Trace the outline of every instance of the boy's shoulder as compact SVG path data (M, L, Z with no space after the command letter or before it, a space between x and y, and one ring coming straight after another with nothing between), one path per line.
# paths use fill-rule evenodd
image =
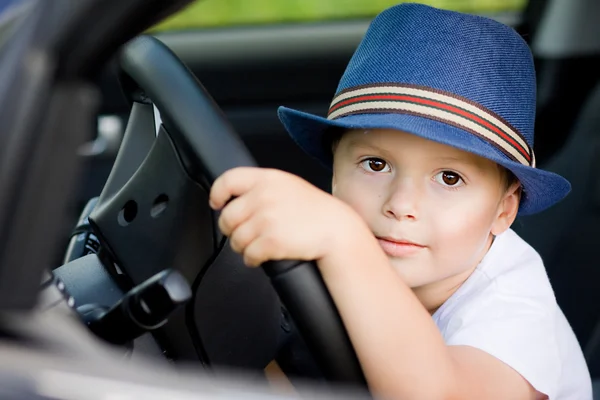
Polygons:
M447 312L453 313L458 308L466 307L470 309L478 308L477 303L481 306L489 302L494 303L526 303L530 305L534 304L543 309L555 311L556 307L556 302L553 290L546 272L543 261L539 253L515 232L510 229L496 237L490 249L473 273L447 302L440 308L448 308Z
M434 314L433 318L448 345L465 345L477 348L494 356L517 371L539 391L553 398L557 395L579 393L572 398L589 398L591 384L581 349L572 330L557 303L541 258L535 250L511 229L497 237L489 251L473 274Z
M536 296L543 295L549 295L554 296L543 261L539 253L512 229L509 229L496 237L489 251L477 267L476 272L484 278L482 283L486 282L500 292L507 294L527 294Z
M466 323L476 323L500 315L510 318L516 314L525 313L536 317L539 324L542 320L552 325L558 309L554 293L542 260L539 253L512 230L510 229L497 237L486 255L472 274L461 286L434 314L434 318L444 335L451 335L453 329Z

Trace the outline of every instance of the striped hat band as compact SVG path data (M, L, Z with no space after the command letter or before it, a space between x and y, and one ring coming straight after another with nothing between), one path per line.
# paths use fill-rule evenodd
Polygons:
M502 152L512 160L527 166L535 167L535 157L532 149L527 143L521 133L501 117L481 105L460 96L450 93L422 86L395 84L371 84L348 88L339 93L332 101L327 119L334 120L351 115L374 113L394 113L414 115L438 121L464 130L484 140Z

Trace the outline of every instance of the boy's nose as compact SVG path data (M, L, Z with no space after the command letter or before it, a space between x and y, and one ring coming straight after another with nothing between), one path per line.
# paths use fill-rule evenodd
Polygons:
M418 207L420 200L420 190L411 179L403 178L405 179L399 179L391 186L388 194L386 200L383 205L382 211L385 216L389 218L393 218L399 220L418 220Z

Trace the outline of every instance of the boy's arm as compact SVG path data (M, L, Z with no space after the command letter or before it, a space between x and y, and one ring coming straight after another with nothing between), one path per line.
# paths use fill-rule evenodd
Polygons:
M376 394L402 399L536 399L536 391L520 374L499 360L483 351L467 346L446 346L440 333L432 318L409 288L392 268L387 258L374 238L367 238L363 236L346 240L344 248L332 249L328 256L319 261L319 267L328 288L336 303L372 391Z
M533 389L519 374L494 357L474 348L446 346L440 333L429 314L394 270L365 222L346 204L319 190L300 178L280 171L254 168L239 168L228 171L216 180L211 189L210 204L215 209L223 209L219 218L219 226L222 232L229 237L232 249L243 254L247 266L258 266L268 260L294 259L317 260L324 279L335 301L372 390L377 394L394 398L426 400L463 399L535 399Z

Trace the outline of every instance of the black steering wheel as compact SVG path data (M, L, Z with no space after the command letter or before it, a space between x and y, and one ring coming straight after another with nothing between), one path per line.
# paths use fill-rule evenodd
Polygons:
M171 50L156 38L149 36L141 36L124 45L120 59L120 66L125 76L125 85L137 96L136 101L157 106L162 120L161 132L167 134L176 150L183 168L196 185L208 188L216 178L229 169L242 166L256 166L255 162L247 149L203 86ZM327 379L366 387L366 382L356 355L335 305L314 263L293 261L266 262L262 267ZM96 225L104 242L108 244L116 260L122 260L127 256L110 240L111 230L102 224L102 210L110 207L110 201L104 201L107 205L96 209L90 218ZM114 190L102 194L105 198L116 196L119 210L118 224L125 226L138 210L138 206L128 206L127 198ZM134 283L138 283L135 275L147 276L139 264L135 273L123 265L125 274L133 278ZM129 180L133 181L146 161L140 161ZM196 204L191 208L208 209L208 204ZM189 246L201 246L203 243L190 243ZM141 254L149 248L136 250ZM135 141L134 134L128 141ZM223 244L224 239L215 241Z

